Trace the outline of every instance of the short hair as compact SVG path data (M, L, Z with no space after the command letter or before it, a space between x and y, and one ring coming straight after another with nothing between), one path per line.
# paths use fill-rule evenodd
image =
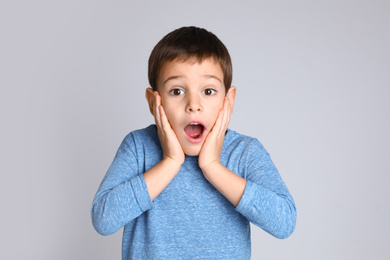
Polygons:
M157 82L161 69L165 62L172 61L176 59L185 62L190 61L193 59L198 62L202 62L204 59L213 58L219 63L222 69L224 77L223 81L225 86L226 94L231 85L232 79L232 65L230 56L228 51L224 44L212 33L202 28L192 26L188 27L182 27L171 32L161 39L151 52L148 64L148 75L149 83L153 90L157 91Z

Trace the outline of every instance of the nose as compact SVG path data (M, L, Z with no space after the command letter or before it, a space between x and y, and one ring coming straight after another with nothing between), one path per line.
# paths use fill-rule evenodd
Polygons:
M201 112L203 109L201 102L200 97L199 97L195 95L190 95L188 98L186 108L186 112Z

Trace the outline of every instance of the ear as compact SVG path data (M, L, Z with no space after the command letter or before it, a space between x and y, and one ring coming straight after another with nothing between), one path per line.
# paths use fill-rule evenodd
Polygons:
M154 90L151 88L147 88L145 94L145 96L147 100L149 107L150 113L154 116L153 112L154 102L155 102L154 99Z
M228 98L230 106L231 106L231 113L233 112L234 104L236 96L236 87L232 86L233 87L230 87L226 95L227 99Z

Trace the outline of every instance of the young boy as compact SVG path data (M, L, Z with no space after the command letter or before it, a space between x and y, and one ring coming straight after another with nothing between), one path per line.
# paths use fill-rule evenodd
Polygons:
M132 132L125 137L94 199L91 214L94 227L101 235L109 235L124 227L121 259L250 259L251 252L250 231L250 221L277 238L286 238L294 231L296 219L296 211L294 202L267 152L257 139L244 136L227 128L236 96L236 88L231 86L232 68L229 53L221 41L212 33L197 27L183 27L168 34L155 46L149 59L149 82L152 88L145 90L150 111L155 119L155 125Z

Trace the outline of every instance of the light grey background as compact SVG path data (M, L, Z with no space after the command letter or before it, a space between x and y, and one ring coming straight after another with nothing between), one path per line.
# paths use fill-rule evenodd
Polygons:
M234 68L234 84L239 89L230 128L258 138L267 148L294 198L298 209L298 219L295 233L286 240L279 240L252 226L252 259L390 259L387 237L390 232L389 177L390 119L389 88L390 50L390 1L308 1L177 1L4 1L0 4L1 164L1 259L120 259L121 231L104 238L94 231L90 219L90 209L93 197L121 141L128 132L154 123L143 94L147 85L147 59L154 45L169 31L185 25L197 25L211 30L226 44L232 56Z

